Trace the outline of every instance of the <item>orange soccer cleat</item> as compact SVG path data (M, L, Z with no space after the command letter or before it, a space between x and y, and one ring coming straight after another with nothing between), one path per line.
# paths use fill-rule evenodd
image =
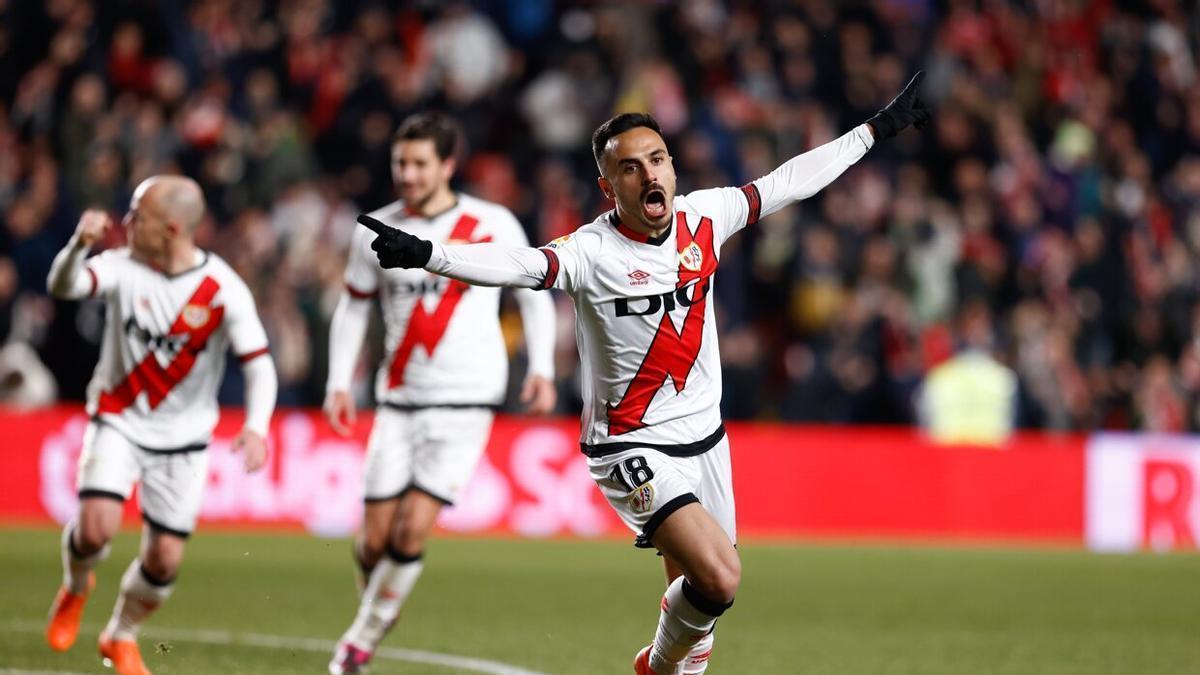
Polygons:
M649 657L652 646L648 645L638 652L634 661L634 671L636 675L656 675L649 665Z
M72 593L65 586L60 588L52 604L49 621L46 630L46 638L50 647L57 651L67 651L74 643L78 635L83 610L87 600L96 583L94 572L89 572L87 590L81 594Z
M101 634L99 641L99 653L103 658L106 666L111 666L118 675L151 675L142 658L136 640L112 640L105 634Z

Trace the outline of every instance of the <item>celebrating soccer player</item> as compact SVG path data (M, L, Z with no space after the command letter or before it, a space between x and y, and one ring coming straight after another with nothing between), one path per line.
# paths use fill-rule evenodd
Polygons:
M49 292L62 299L104 297L107 309L101 355L88 389L87 410L92 419L86 430L78 468L79 512L62 533L63 585L53 603L46 636L51 648L63 652L74 644L85 603L95 584L93 568L109 554L109 542L119 527L124 503L138 480L144 529L141 552L124 573L112 617L100 635L99 650L120 675L148 674L135 640L144 620L170 597L186 541L196 522L207 477L207 450L218 416L217 391L224 369L227 348L231 346L241 363L246 381L246 422L233 447L243 453L246 472L258 470L266 460L266 434L276 398L276 371L268 353L266 336L248 287L222 259L195 246L194 235L206 209L201 188L189 178L161 175L148 178L135 189L125 221L129 245L85 259L89 251L114 223L104 211L85 211L71 240L54 260L48 279Z
M487 443L495 408L503 401L507 379L507 355L498 318L500 289L474 287L417 269L382 270L371 251L371 232L356 228L345 275L346 289L332 319L329 374L325 412L334 430L347 435L356 415L350 391L354 367L364 338L372 296L379 293L386 330L386 357L376 376L376 398L379 403L366 457L364 522L354 549L365 586L356 618L338 643L328 671L334 674L360 672L398 616L401 607L421 574L426 540L443 505L452 504L471 475ZM394 136L391 173L400 199L372 213L374 220L449 245L489 241L509 249L529 246L518 220L504 207L451 190L462 133L453 121L441 114L425 113L406 118ZM523 321L530 362L521 397L532 413L549 413L557 401L553 380L554 311L550 297L522 288L516 294Z
M363 215L359 221L378 234L372 245L383 267L420 268L473 284L562 289L574 300L584 382L581 445L595 482L625 523L636 532L638 545L657 548L663 555L669 580L653 641L635 656L634 671L640 675L704 672L711 649L715 622L732 605L740 580L728 443L719 413L721 378L715 317L710 301L721 245L736 232L791 203L815 194L865 155L876 141L889 138L909 125L923 126L931 115L918 96L920 72L896 98L865 123L829 143L793 158L767 175L739 188L706 189L677 197L672 160L654 118L644 114L620 114L599 127L593 137L593 150L600 173L599 188L616 203L614 211L539 249L492 245L457 246L426 240Z

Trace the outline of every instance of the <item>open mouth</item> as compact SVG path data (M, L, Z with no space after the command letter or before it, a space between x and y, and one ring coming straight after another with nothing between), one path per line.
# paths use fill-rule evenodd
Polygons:
M665 216L668 212L665 192L657 188L653 188L644 195L642 200L643 210L646 216L651 220L657 220Z

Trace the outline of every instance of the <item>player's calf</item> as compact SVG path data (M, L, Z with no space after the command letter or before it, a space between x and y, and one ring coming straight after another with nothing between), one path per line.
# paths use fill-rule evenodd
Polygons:
M126 570L122 578L120 590L113 613L103 633L110 639L116 641L134 641L146 619L164 603L168 600L174 589L174 578L161 578L148 571L139 559L134 559Z
M373 570L362 596L355 620L339 641L329 667L330 673L358 673L366 665L376 647L398 619L402 606L414 587L423 569L423 555L407 556L389 548L388 553Z
M94 568L107 557L110 550L106 542L87 551L81 551L76 541L78 537L76 523L72 522L64 528L60 542L63 577L62 585L53 600L46 630L47 644L56 651L66 651L73 645L77 637L84 607L95 584Z
M676 673L696 646L711 635L717 620L732 604L732 600L725 602L714 600L699 592L686 578L680 577L671 583L663 597L658 627L648 655L648 665L655 674Z

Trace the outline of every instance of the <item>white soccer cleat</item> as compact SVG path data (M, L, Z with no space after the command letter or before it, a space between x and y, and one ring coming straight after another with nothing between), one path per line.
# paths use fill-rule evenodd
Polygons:
M332 675L350 675L367 673L369 669L369 663L372 657L372 653L361 649L347 642L339 641L335 650L334 655L328 666L328 672Z

